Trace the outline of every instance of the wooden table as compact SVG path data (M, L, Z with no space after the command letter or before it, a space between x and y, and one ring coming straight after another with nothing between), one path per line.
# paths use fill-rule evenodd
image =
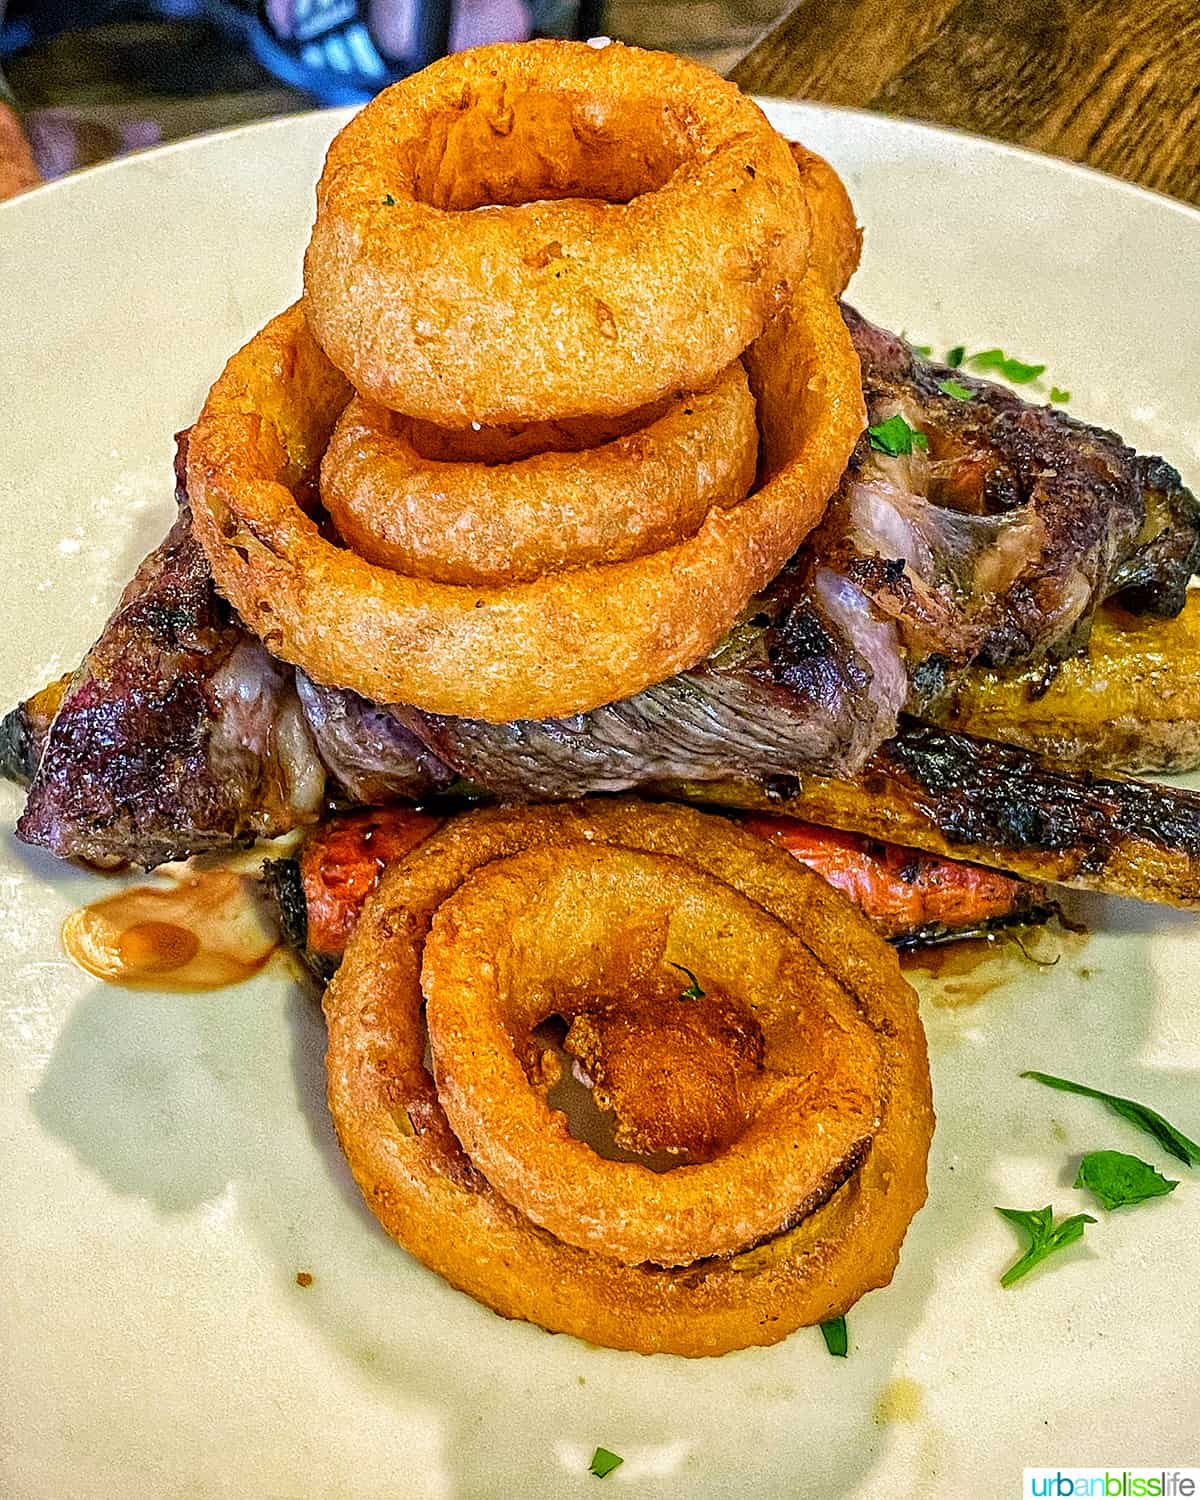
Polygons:
M801 0L730 72L745 91L854 106L943 124L1070 158L1200 205L1200 4L1195 0L893 0Z

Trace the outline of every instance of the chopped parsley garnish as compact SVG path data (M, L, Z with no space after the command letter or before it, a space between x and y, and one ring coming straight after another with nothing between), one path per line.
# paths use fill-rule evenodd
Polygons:
M1049 1256L1080 1239L1087 1224L1097 1222L1091 1215L1077 1214L1064 1219L1057 1225L1053 1225L1053 1209L1049 1205L1041 1209L1028 1211L998 1207L996 1211L1028 1236L1030 1243L1026 1250L1001 1277L1001 1286L1009 1288Z
M846 1358L848 1351L848 1339L846 1321L844 1315L822 1323L820 1327L829 1355Z
M394 197L391 193L386 193L382 200L382 205L388 207L395 206L396 201Z
M961 401L973 399L974 392L953 379L939 382L939 390L946 395Z
M1015 384L1027 384L1034 380L1046 370L1045 364L1029 364L1008 356L998 347L970 355L966 362L980 370L996 370L1006 379Z
M945 363L952 368L957 368L962 365L966 355L966 350L964 345L956 345L947 352Z
M669 962L669 966L674 968L687 976L690 982L688 986L680 992L679 999L698 999L704 997L705 992L700 985L696 975L689 969L682 965Z
M622 1457L602 1447L596 1447L589 1466L589 1472L596 1477L605 1478L624 1462Z
M883 422L869 427L868 432L871 447L890 456L904 456L912 453L914 449L927 450L928 442L926 435L911 427L902 415L898 413Z
M924 358L929 358L932 353L932 346L924 344L917 344L908 339L906 334L902 333L901 338L905 341L912 352Z
M1178 1181L1166 1179L1153 1166L1129 1154L1110 1150L1087 1153L1081 1160L1074 1186L1092 1192L1106 1210L1140 1203L1152 1198L1167 1195L1178 1186Z
M1095 1099L1107 1105L1110 1109L1153 1137L1173 1156L1191 1166L1200 1165L1200 1145L1190 1139L1154 1110L1133 1100L1113 1095L1097 1089L1036 1071L1026 1071L1020 1076L1033 1079L1049 1087Z
M1071 397L1071 392L1052 385L1049 398L1052 403L1064 404L1070 401Z

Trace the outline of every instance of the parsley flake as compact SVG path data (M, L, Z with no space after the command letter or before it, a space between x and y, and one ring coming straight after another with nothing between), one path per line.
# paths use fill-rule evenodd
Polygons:
M939 383L939 390L946 395L960 401L973 400L974 393L959 382L951 379Z
M1064 404L1070 401L1071 397L1071 392L1052 385L1049 398L1052 403Z
M589 1466L589 1473L601 1479L605 1478L624 1462L622 1457L602 1447L596 1447Z
M1099 1100L1116 1113L1153 1137L1169 1152L1178 1159L1191 1166L1200 1165L1200 1145L1190 1139L1154 1110L1133 1100L1113 1095L1097 1089L1036 1071L1025 1071L1020 1076L1033 1079L1049 1087Z
M1154 1167L1134 1156L1117 1151L1104 1150L1087 1153L1081 1160L1074 1187L1092 1192L1106 1210L1140 1203L1152 1198L1167 1195L1178 1186L1178 1181L1166 1179Z
M890 456L902 456L910 454L916 449L927 450L928 440L925 434L911 427L902 415L898 413L885 421L869 427L868 432L871 447Z
M674 968L687 976L690 982L687 988L680 992L679 999L698 999L704 997L705 992L700 985L696 975L689 969L682 965L669 962L669 966Z
M848 1338L846 1321L844 1315L821 1323L820 1328L829 1354L836 1357L847 1358L848 1348Z
M1092 1216L1085 1214L1072 1215L1053 1225L1053 1208L1048 1205L1041 1209L1027 1211L997 1207L996 1211L1028 1236L1030 1241L1028 1248L1000 1278L1002 1287L1009 1288L1049 1256L1082 1238L1086 1225L1098 1222Z
M947 353L945 363L952 368L957 368L961 366L966 356L966 351L965 346L960 344L950 349Z
M1045 364L1029 364L1008 356L999 348L993 348L970 356L966 362L981 370L996 370L1006 379L1015 384L1028 384L1042 374L1046 368Z
M394 206L396 201L394 197L391 193L387 193L381 201L383 206L389 207Z

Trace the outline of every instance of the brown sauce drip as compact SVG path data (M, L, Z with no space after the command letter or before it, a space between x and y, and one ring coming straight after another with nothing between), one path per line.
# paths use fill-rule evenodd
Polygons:
M171 884L134 886L80 908L65 919L61 934L64 951L85 971L111 984L129 988L179 992L204 991L243 981L262 969L278 946L278 932L258 878L235 869L176 865L167 873Z
M929 1001L940 1008L955 1009L978 1003L1018 975L1031 969L1048 970L1055 967L1064 953L1082 948L1087 936L1055 925L1023 930L1019 933L999 931L989 936L914 949L900 955L901 967Z
M941 1008L953 1009L977 1003L1011 978L1011 967L1003 962L1007 951L986 937L913 950L900 956L902 969L917 983L923 996ZM934 982L921 985L921 977Z

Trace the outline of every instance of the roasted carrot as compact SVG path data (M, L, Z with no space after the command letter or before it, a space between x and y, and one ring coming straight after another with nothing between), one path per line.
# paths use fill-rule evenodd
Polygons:
M923 932L977 932L1002 920L1033 913L1046 902L1044 888L1002 873L784 817L752 815L743 819L745 828L786 849L854 901L888 939L905 940Z
M856 902L888 938L901 946L976 934L1005 923L1044 920L1049 913L1043 887L974 866L781 817L745 815L744 826L793 853ZM337 964L359 914L389 861L403 857L437 827L439 820L411 808L389 807L337 817L309 833L294 859L274 862L264 871L280 911L285 936L322 980L328 978Z
M410 807L386 807L339 816L313 830L305 839L294 860L278 861L266 866L265 875L279 905L285 936L305 953L318 959L340 957L365 901L377 885L387 864L403 857L441 824L441 820Z

